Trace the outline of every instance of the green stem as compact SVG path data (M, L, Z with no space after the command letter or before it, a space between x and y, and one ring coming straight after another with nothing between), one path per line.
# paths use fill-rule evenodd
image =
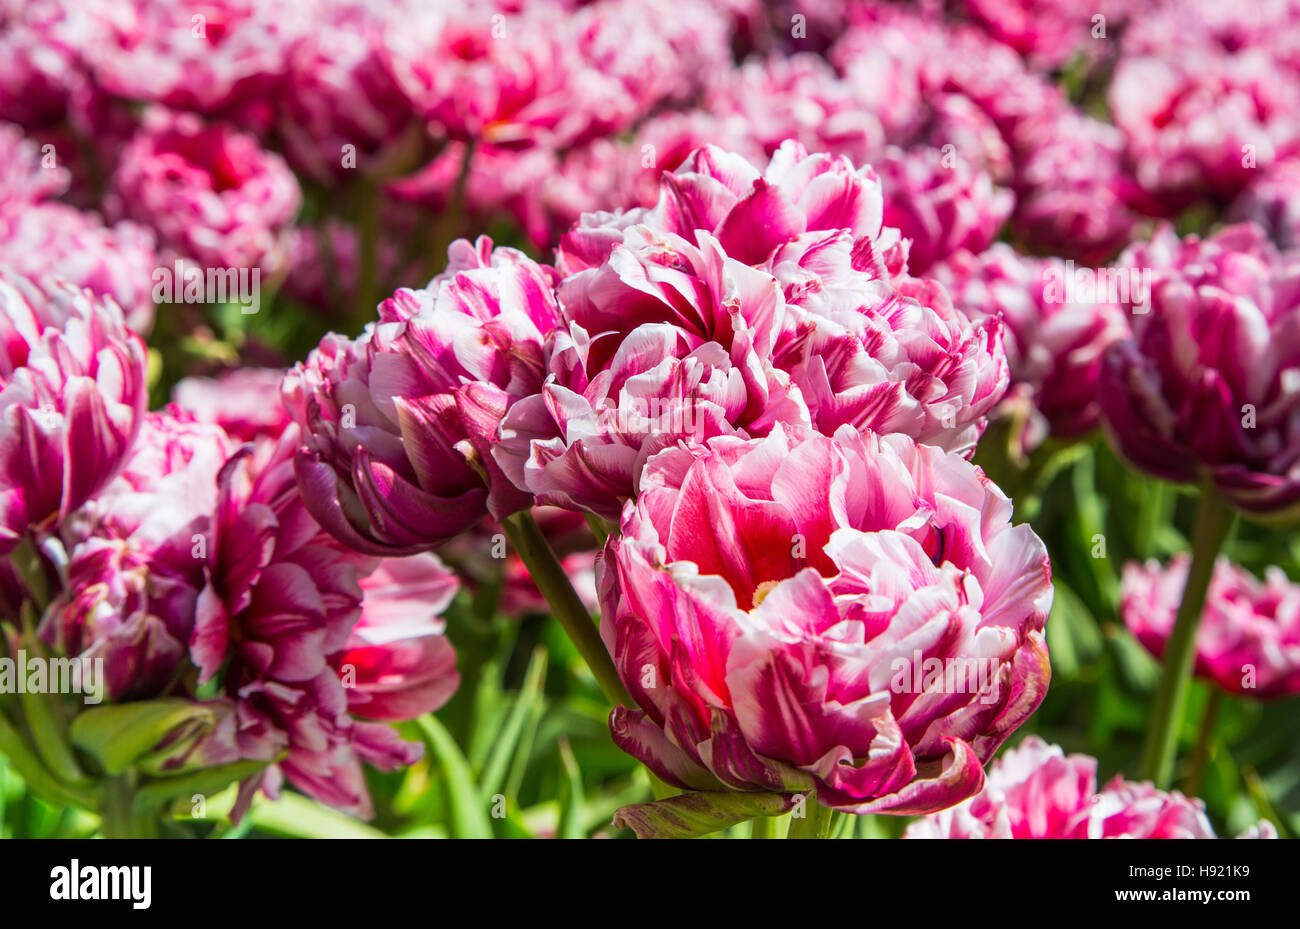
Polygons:
M1194 663L1196 635L1215 561L1235 522L1235 513L1222 498L1209 488L1202 490L1193 536L1193 550L1186 583L1172 632L1166 645L1161 678L1153 707L1139 771L1140 777L1154 782L1158 788L1167 789L1171 783L1179 732Z
M596 539L599 546L603 548L609 537L610 533L609 525L602 519L592 514L586 514L586 518L588 525Z
M1142 495L1139 505L1135 535L1135 547L1140 558L1150 558L1156 555L1156 536L1161 527L1168 522L1175 499L1173 488L1165 480L1143 480L1141 487Z
M623 686L612 661L588 610L574 590L570 580L531 514L526 509L503 520L503 525L511 542L552 611L553 615L563 628L610 701L616 705L635 706L633 701Z
M1190 771L1183 792L1188 796L1197 796L1210 758L1214 731L1223 697L1223 692L1215 686L1211 691L1202 717L1198 739L1191 762Z
M804 806L805 815L801 818L792 816L787 837L791 839L798 838L823 839L828 837L833 811L823 806L817 801L815 793L810 792L806 796Z
M445 266L447 248L455 239L458 232L462 227L462 217L466 190L476 148L476 141L472 138L465 143L457 176L450 192L442 214L436 227L436 237L432 245L430 259L433 263L432 272L436 274L442 271Z
M157 823L152 813L141 812L136 809L134 776L129 772L106 780L101 815L101 832L104 838L152 838L157 836Z
M377 306L378 300L377 288L379 193L374 184L367 180L360 180L355 187L355 211L359 233L360 261L357 297L360 305L356 308L368 318ZM323 260L331 261L332 257Z

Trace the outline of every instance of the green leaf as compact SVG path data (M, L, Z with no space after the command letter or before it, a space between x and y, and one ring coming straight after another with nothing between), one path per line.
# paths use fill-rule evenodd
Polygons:
M277 802L255 802L249 813L254 827L262 831L289 837L304 838L360 838L373 839L388 838L384 833L362 822L301 795L285 791Z
M179 797L189 797L196 795L210 796L219 793L234 783L257 774L269 765L271 761L241 761L225 765L202 769L176 776L147 781L138 789L135 799L136 810L147 810L159 807Z
M470 765L450 734L438 719L430 713L418 718L417 723L434 758L441 767L447 786L447 801L450 817L450 835L460 838L492 838L492 831L482 797L474 783Z
M525 722L534 716L534 708L540 704L545 678L547 654L544 648L540 646L533 651L522 686L487 760L481 777L482 793L487 796L497 793L507 773L508 767L522 736Z
M558 748L563 772L563 779L561 783L560 805L561 813L556 832L556 838L563 839L585 838L582 814L584 803L584 795L581 774L568 740L560 740Z
M163 699L97 707L84 711L75 718L69 730L73 744L96 760L106 773L115 775L138 763L146 765L178 751L208 730L216 722L211 708L182 699Z
M613 826L630 828L640 838L692 838L718 831L755 817L779 815L793 808L796 794L729 792L696 792L683 794L663 800L623 807L616 812L613 821Z
M4 755L32 792L50 804L57 806L75 806L90 810L98 809L101 799L100 791L93 787L79 787L62 784L54 778L17 730L0 713L0 754Z

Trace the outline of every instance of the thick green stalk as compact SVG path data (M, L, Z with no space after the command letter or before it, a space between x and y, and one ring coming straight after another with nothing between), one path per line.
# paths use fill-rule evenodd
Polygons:
M1153 707L1139 771L1140 777L1154 782L1158 788L1167 789L1171 783L1179 732L1194 663L1196 635L1215 561L1235 522L1235 514L1226 501L1211 489L1202 489L1192 542L1193 550L1186 583L1172 632L1166 645L1161 678Z
M106 780L101 815L101 832L104 838L157 838L157 821L152 812L142 812L136 808L135 777L131 772Z
M450 191L442 213L434 230L434 239L430 246L429 259L432 263L431 270L435 273L441 272L444 268L447 257L447 249L456 238L463 226L465 195L476 149L476 142L472 138L466 144L462 154L457 176Z
M1188 796L1198 796L1205 772L1208 765L1213 744L1213 735L1223 698L1223 692L1215 686L1211 691L1202 717L1198 739L1192 758L1190 770L1183 792Z
M805 815L801 817L791 816L787 839L799 838L823 839L828 837L833 811L818 802L815 794L810 792L805 798L804 811Z
M503 525L511 542L552 611L553 615L563 628L590 669L609 700L613 703L631 707L635 705L625 689L588 610L574 590L570 580L531 514L525 510L506 518Z

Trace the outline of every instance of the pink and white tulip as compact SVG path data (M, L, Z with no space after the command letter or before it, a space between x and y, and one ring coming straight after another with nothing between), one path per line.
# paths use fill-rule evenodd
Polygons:
M1283 516L1300 504L1300 347L1300 288L1296 288L1296 256L1277 253L1258 226L1244 224L1223 229L1204 241L1193 235L1181 240L1168 228L1126 254L1122 264L1152 270L1149 312L1132 315L1132 335L1109 348L1100 383L1102 410L1119 449L1133 464L1168 480L1191 483L1209 481L1237 508L1253 514Z
M450 247L448 270L423 290L402 289L380 306L380 317L355 342L332 334L285 378L284 397L305 438L296 466L308 505L321 524L352 549L380 555L408 554L433 548L476 524L490 512L501 518L530 504L530 497L503 477L490 453L497 427L512 403L539 390L543 375L542 340L558 323L553 270L510 248L495 249L485 236L473 244L461 239Z
M1212 839L1217 837L1200 800L1158 790L1149 783L1128 782L1117 776L1098 792L1096 759L1080 754L1065 755L1061 748L1030 735L1015 748L1004 752L991 768L983 792L953 808L929 815L909 826L904 838L1097 839L1135 838L1158 839ZM1277 838L1276 829L1266 820L1244 833L1243 838Z
M1300 693L1300 586L1288 580L1280 568L1270 566L1263 582L1222 557L1215 566L1197 634L1195 674L1215 683L1229 693L1259 699L1273 699ZM1125 565L1121 595L1121 614L1128 628L1155 657L1162 657L1180 603L1188 572L1189 557L1181 554L1163 568L1156 562Z
M652 458L643 476L641 497L624 512L621 535L608 542L601 569L602 636L637 707L616 706L609 723L615 741L672 785L697 790L816 791L820 804L853 812L919 813L942 809L977 793L984 783L983 762L1040 704L1050 675L1042 629L1052 602L1049 562L1042 543L1027 526L1010 525L1011 502L964 459L899 435L879 436L841 429L834 438L780 426L765 439L716 438L702 446L669 449ZM933 669L963 659L986 669L982 685Z
M44 292L25 279L0 272L0 431L0 471L7 479L0 493L0 552L9 551L28 531L51 532L115 476L134 442L146 409L145 350L139 339L127 329L117 305L63 284Z

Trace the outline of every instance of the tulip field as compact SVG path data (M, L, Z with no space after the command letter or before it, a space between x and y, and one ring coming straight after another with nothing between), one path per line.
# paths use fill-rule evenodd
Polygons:
M1300 834L1300 1L1174 0L0 0L0 838L1275 838ZM50 890L78 899L75 858Z

